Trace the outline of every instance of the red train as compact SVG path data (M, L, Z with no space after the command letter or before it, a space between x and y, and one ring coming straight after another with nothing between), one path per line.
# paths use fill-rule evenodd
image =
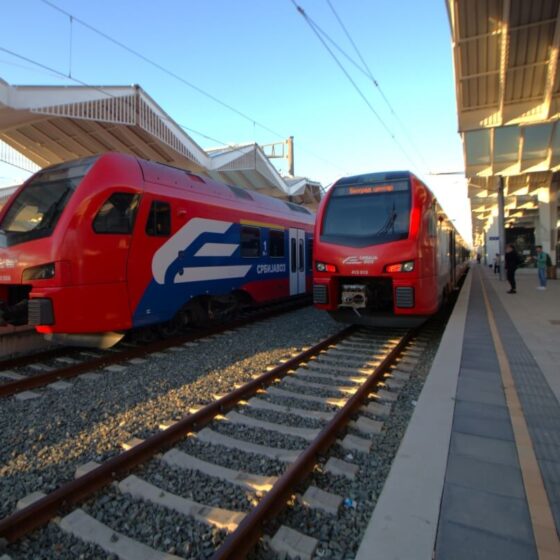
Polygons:
M315 307L328 311L338 321L375 326L416 326L435 313L466 269L469 256L468 248L442 210L431 191L412 173L405 171L375 173L346 177L336 182L322 202L318 212L315 229L313 295Z
M50 167L38 172L20 187L0 213L0 323L35 325L37 330L55 339L87 345L106 346L115 342L128 329L158 325L165 330L174 330L186 324L227 315L241 305L281 299L311 291L311 248L314 215L303 207L229 185L219 183L184 170L116 153L109 153Z

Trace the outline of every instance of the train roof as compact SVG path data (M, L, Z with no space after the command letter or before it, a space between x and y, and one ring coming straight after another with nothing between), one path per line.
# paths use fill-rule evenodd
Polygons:
M239 186L218 182L206 176L199 175L184 169L157 162L143 160L136 158L141 168L146 181L160 184L180 189L186 187L197 194L225 199L251 206L257 206L259 210L264 210L276 214L282 214L298 221L314 222L314 213L304 207L289 201L282 200L252 191L247 190Z

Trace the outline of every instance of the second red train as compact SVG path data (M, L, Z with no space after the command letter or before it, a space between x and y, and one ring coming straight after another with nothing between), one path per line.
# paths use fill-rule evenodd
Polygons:
M321 203L315 225L313 294L316 307L327 311L338 321L375 326L416 326L434 314L466 270L469 256L469 249L444 212L431 191L418 177L407 171L363 174L344 178L335 183Z

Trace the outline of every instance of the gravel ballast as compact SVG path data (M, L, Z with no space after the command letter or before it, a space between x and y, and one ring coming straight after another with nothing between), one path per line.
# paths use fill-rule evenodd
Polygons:
M0 517L12 512L17 500L35 490L49 491L72 477L75 467L92 460L100 462L120 452L120 444L134 437L146 438L156 432L161 422L185 415L190 407L206 404L294 353L341 329L328 316L313 309L303 309L188 348L180 352L165 352L163 356L127 368L125 372L105 374L95 383L78 380L64 395L45 388L40 399L28 402L6 401L0 410L0 422L11 412L8 434L0 435ZM337 517L306 507L297 500L270 523L265 532L271 536L282 523L319 540L315 558L353 559L401 440L438 347L441 328L424 337L428 341L409 380L405 383L380 434L367 436L352 428L346 432L372 441L371 453L351 452L335 444L298 491L303 494L308 484L345 498ZM89 514L118 531L158 550L188 558L208 558L225 537L225 531L121 493L112 486L82 506ZM156 458L134 473L164 491L208 505L246 513L255 504L260 495L199 472L169 467ZM14 558L103 558L111 556L61 533L53 524L5 550ZM199 441L193 434L175 447L196 457L229 468L266 476L280 476L287 466L272 459ZM218 433L261 445L292 450L304 449L308 443L300 438L218 419L207 426ZM349 397L330 389L334 381L317 376L307 381L326 384L324 389L284 385L295 391L293 399L259 393L258 398L282 405L312 410L337 411L336 407L296 398L297 394L341 398ZM321 429L326 422L290 416L283 412L246 407L243 411L248 417L303 428ZM326 473L325 465L329 456L348 461L360 467L355 481ZM249 556L259 560L281 558L270 550L267 537ZM18 427L24 430L17 444L12 440ZM61 541L73 548L73 556ZM1 446L10 441L10 449Z
M77 378L70 389L59 392L47 387L40 390L41 397L30 401L18 401L13 397L2 400L0 404L0 517L4 517L13 511L18 500L30 493L39 490L46 492L73 478L76 467L91 461L100 462L121 452L120 445L133 437L146 437L157 431L160 423L186 414L191 406L212 402L214 394L225 394L237 384L250 381L252 375L264 373L267 367L341 329L328 315L311 308L306 308L267 320L197 345L185 347L182 352L165 352L165 357L149 358L144 364L130 365L122 372L102 372L102 377L94 382Z

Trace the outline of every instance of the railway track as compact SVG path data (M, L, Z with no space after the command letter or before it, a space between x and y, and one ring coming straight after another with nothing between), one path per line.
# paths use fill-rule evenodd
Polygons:
M157 558L242 558L257 543L264 550L308 557L320 552L318 540L284 525L259 542L281 509L298 494L304 507L328 516L337 515L341 508L351 507L343 497L313 486L301 487L308 475L346 480L358 476L360 458L367 458L399 393L413 371L426 343L411 342L414 334L395 331L388 334L349 328L294 356L251 381L178 419L173 419L161 425L161 431L143 440L135 439L126 443L128 450L99 465L90 464L81 469L79 477L0 521L0 536L12 543L57 516L56 530L71 535L74 548L86 547L85 558L113 554L126 558L152 557ZM141 510L156 512L151 531L156 533L164 518L177 528L175 538L167 533L160 541L146 538L145 532L128 520L132 511L138 516ZM106 486L106 490L77 507L93 493ZM193 526L184 520L195 519ZM146 505L139 508L138 499Z
M65 390L68 386L66 380L97 370L106 368L108 372L118 371L126 361L134 364L148 356L226 332L249 324L285 313L309 304L309 298L302 298L294 301L264 307L247 313L242 318L206 328L190 329L187 333L158 340L145 344L131 343L126 341L109 350L80 350L73 348L55 348L30 355L26 355L0 361L0 398L19 394L22 400L32 399L39 395L30 390L54 383L54 389Z

